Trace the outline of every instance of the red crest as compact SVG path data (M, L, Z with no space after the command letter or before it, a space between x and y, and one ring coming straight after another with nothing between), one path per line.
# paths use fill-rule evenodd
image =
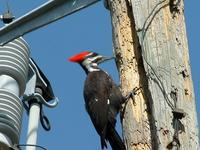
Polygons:
M68 59L69 61L74 62L79 62L83 61L86 56L92 52L87 51L83 51L85 52L82 52L73 56Z

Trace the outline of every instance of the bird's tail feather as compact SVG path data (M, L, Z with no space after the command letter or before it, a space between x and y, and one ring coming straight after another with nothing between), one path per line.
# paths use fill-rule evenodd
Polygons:
M105 139L106 138L100 137L101 142L101 146L102 150L105 148L103 147L107 148L107 145Z
M107 136L107 138L113 150L126 150L125 146L121 138L117 132L114 127L110 126L108 129Z

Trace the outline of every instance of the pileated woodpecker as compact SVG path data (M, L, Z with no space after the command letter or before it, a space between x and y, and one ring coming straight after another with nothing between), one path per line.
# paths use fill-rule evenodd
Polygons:
M69 61L79 63L86 73L87 77L85 81L84 90L84 96L86 109L96 130L100 137L101 143L101 148L107 147L106 141L110 141L109 142L113 150L126 150L124 143L115 129L116 120L116 116L120 109L122 104L126 99L123 97L119 88L114 82L110 76L104 71L98 67L98 63L99 64L112 58L102 56L94 52L85 51L78 54L69 58Z

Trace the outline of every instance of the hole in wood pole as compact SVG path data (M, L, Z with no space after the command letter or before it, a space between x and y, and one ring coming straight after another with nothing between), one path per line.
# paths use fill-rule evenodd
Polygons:
M171 91L170 96L174 101L177 101L178 97L177 99L177 91L178 91L175 87L175 89Z
M181 43L178 38L179 37L176 37L176 41L178 46L182 45L181 44Z
M120 72L122 75L124 72L124 70L122 68Z
M182 74L183 78L185 78L189 77L189 74L187 70L185 69L179 73Z
M169 8L172 15L172 17L173 19L177 17L176 16L180 14L180 4L181 0L170 0L169 3Z
M188 89L184 89L185 93L185 95L189 95L189 90Z
M169 132L169 130L165 129L167 130L163 130L163 132L162 132L164 136L168 134Z
M159 131L163 134L163 136L167 135L169 132L169 130L168 129L164 129L162 126Z
M121 53L116 53L116 62L118 66L123 64L122 58L123 59L121 55Z
M171 91L170 96L171 98L174 102L174 108L178 107L177 106L178 96L178 89L174 87L173 88Z

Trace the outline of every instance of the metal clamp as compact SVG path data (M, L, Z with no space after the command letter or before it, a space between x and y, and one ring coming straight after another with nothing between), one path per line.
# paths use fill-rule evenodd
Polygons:
M58 98L54 96L53 90L52 89L50 83L46 77L40 69L33 60L34 59L30 59L29 66L28 83L27 81L26 89L24 93L22 103L23 101L24 108L27 110L28 114L31 108L32 104L34 104L38 106L40 110L40 117L40 121L44 129L48 131L50 130L50 124L48 119L44 114L43 109L43 105L49 107L49 108L53 108L57 106L58 102Z
M46 77L40 69L36 64L33 59L30 59L29 67L28 82L27 81L26 89L24 93L24 101L28 101L31 99L35 98L40 102L46 106L51 108L55 107L58 103L58 98L54 96L54 94L51 86L50 83ZM42 92L38 92L35 90L40 89L41 91ZM49 101L54 101L53 103L49 103Z
M42 104L50 108L52 108L56 107L59 101L57 97L54 99L50 101L54 101L52 103L48 102L43 98L41 94L37 93L33 93L30 95L25 95L23 98L23 102L27 102L25 101L29 102L34 99L38 101L37 102Z

